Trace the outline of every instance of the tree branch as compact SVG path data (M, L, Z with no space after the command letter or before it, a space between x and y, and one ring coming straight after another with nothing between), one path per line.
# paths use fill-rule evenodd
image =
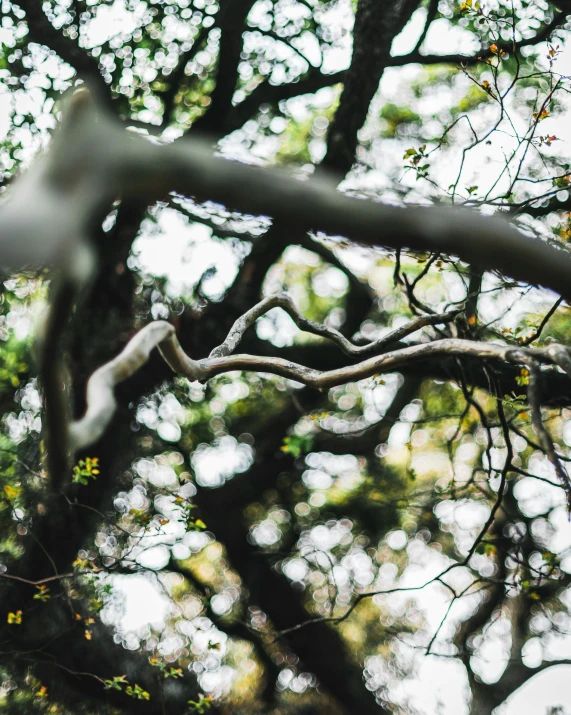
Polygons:
M530 37L515 43L510 42L496 43L497 50L493 52L489 48L484 48L475 55L452 54L446 55L423 55L417 47L414 51L406 55L394 56L390 59L389 66L398 67L413 63L417 63L425 65L442 64L452 64L468 66L492 57L499 51L510 53L523 47L532 46L549 39L556 28L566 20L566 13L560 12L554 18L552 23L543 27L541 31Z
M485 360L511 361L518 363L534 360L553 363L551 348L539 349L525 349L457 339L446 339L407 347L367 359L357 364L323 372L278 358L228 354L238 343L244 330L273 303L271 299L266 299L240 319L221 348L213 351L214 356L198 361L190 359L180 346L173 326L163 321L154 321L138 332L115 359L98 369L87 382L87 410L84 416L70 426L70 438L73 450L84 448L101 437L115 412L116 404L113 392L115 386L134 374L148 359L152 349L157 347L175 374L194 380L205 381L219 374L236 370L254 371L279 375L317 389L324 389L378 374L396 371L415 362L436 358L469 357ZM350 343L341 335L335 339L350 348ZM327 337L332 337L329 330L316 326ZM315 324L302 318L305 329ZM279 296L281 305L291 306Z
M260 84L241 102L229 110L228 116L224 128L224 132L230 132L237 129L253 116L262 104L275 105L279 102L306 94L312 94L323 88L343 82L346 76L346 72L342 71L329 74L323 74L318 69L312 68L306 76L298 81L285 84L273 85L266 81Z
M246 19L255 0L225 0L221 5L217 19L217 24L221 31L220 45L215 88L211 95L211 102L207 112L195 122L194 128L218 134L222 133L232 106L232 100L238 79L238 70L243 43L243 33L246 28Z
M364 357L381 352L390 345L426 326L440 324L452 321L458 315L459 309L443 314L417 317L407 324L371 343L359 346L355 345L337 330L306 319L298 310L289 295L283 293L268 297L260 302L237 320L232 327L224 343L211 351L210 358L215 358L225 357L233 353L240 342L246 330L253 325L256 320L271 309L279 307L289 314L299 328L306 331L329 339L336 343L347 356L354 357Z
M328 133L327 151L321 166L344 175L349 171L354 161L358 143L358 132L365 123L370 104L378 88L382 74L391 61L390 52L392 41L404 27L419 4L417 0L398 0L385 4L381 11L376 0L358 0L353 36L353 52L351 64L344 79L344 85L339 104Z
M100 73L98 61L90 55L88 51L81 48L73 41L53 26L46 16L42 8L42 3L38 0L18 0L18 4L26 13L28 28L28 36L31 41L47 47L52 50L65 62L75 69L79 76L98 88L103 100L110 106L111 100L110 89Z
M546 286L566 297L570 296L571 252L522 233L499 217L484 217L476 213L452 208L420 207L401 208L343 196L326 180L298 181L279 170L252 167L213 156L202 141L188 139L161 146L126 131L104 114L95 112L84 93L79 93L47 156L6 192L6 200L0 204L0 260L3 265L16 268L34 263L57 263L67 249L66 243L85 233L85 229L118 195L150 201L158 199L173 191L217 201L247 213L270 215L295 229L313 229L336 235L343 234L361 243L450 254L486 269L498 270L515 279ZM291 214L290 206L296 206L295 216Z
M529 372L528 399L531 407L531 419L534 430L538 438L541 447L544 452L553 466L557 475L563 486L567 497L568 509L571 510L571 481L558 456L552 439L548 431L544 426L541 411L539 396L538 398L540 373L537 363L532 359L528 366Z
M198 52L203 42L212 28L207 28L203 26L195 37L191 48L186 52L181 54L178 64L170 76L170 83L168 88L161 96L164 108L161 127L165 128L170 124L175 108L175 99L185 77L185 70L187 66L194 58Z

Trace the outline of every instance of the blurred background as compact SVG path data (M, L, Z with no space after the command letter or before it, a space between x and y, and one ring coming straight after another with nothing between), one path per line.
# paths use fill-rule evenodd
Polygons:
M117 391L120 409L107 435L78 458L65 499L47 508L42 402L34 337L45 313L51 283L46 272L25 271L3 278L0 301L0 393L1 571L35 581L70 572L69 576L32 587L1 578L0 710L7 713L219 712L224 713L398 713L404 715L566 715L571 712L571 533L564 491L531 429L525 369L438 360L321 392L268 374L229 372L202 385L173 377L158 356ZM86 82L123 125L155 142L172 142L196 131L224 158L265 166L281 166L309 182L319 165L337 173L342 192L396 204L459 204L489 213L506 212L525 231L567 249L571 226L568 75L571 65L565 10L546 2L396 2L388 10L362 0L96 1L43 2L3 0L0 43L0 181L8 198L11 184L49 145L66 93ZM99 258L98 273L71 318L65 339L66 374L76 415L83 411L86 378L151 320L170 320L191 357L204 357L223 340L234 319L264 296L286 290L303 314L365 344L423 314L465 308L455 334L506 345L569 343L569 308L556 294L472 268L446 256L359 247L339 237L311 233L172 194L154 206L119 199L90 238ZM324 370L347 364L337 347L299 330L283 310L274 308L247 333L239 352L280 356ZM564 464L571 460L571 389L556 372L543 383L544 417ZM442 326L418 330L400 345L422 342L447 334ZM505 471L507 478L501 505L488 525Z

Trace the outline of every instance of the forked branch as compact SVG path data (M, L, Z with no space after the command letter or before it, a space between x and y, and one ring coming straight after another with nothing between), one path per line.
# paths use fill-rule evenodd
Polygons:
M449 338L407 346L388 352L382 352L388 345L428 324L432 325L449 321L455 316L451 313L416 318L406 325L381 339L364 346L356 346L333 329L309 321L300 314L288 295L281 294L264 299L236 321L224 343L213 350L207 359L193 360L183 351L172 325L164 321L154 321L136 334L117 357L97 370L89 380L87 388L87 409L85 415L70 426L71 445L73 450L87 447L102 436L116 409L114 390L116 385L132 376L148 359L152 350L156 347L175 374L193 381L204 382L217 375L236 370L253 371L277 375L317 389L325 389L380 374L397 371L416 362L436 358L462 357L527 364L530 360L551 364L555 363L553 346L544 349L534 348L516 348L488 343ZM347 354L354 356L372 352L378 353L357 363L333 370L321 371L279 358L232 353L239 343L244 333L261 315L278 306L286 310L300 327L311 333L334 340ZM568 350L560 346L560 351Z

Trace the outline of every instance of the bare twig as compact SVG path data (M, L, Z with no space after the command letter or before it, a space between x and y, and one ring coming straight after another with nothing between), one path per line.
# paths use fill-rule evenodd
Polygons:
M542 449L554 468L556 473L564 488L567 496L568 509L571 514L571 481L558 456L552 439L548 431L544 426L541 412L539 390L540 371L536 361L530 360L528 365L529 373L528 398L531 408L531 420L533 428L537 436Z

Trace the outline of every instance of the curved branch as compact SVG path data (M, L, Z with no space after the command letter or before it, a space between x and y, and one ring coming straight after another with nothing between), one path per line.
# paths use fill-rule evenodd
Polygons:
M178 344L173 326L163 321L157 321L148 325L136 334L117 357L94 372L87 384L87 409L84 416L70 425L69 436L72 450L76 451L97 441L103 434L114 414L117 406L114 394L114 387L132 376L148 361L151 351L157 347L171 368L194 379L202 372L199 365L186 356Z
M118 356L97 370L87 382L87 409L85 415L70 426L70 441L74 450L86 447L102 436L116 409L114 387L130 377L149 359L150 353L156 346L175 374L191 380L205 381L219 374L236 370L253 371L273 374L296 381L316 389L325 389L383 373L393 372L419 361L437 358L463 357L514 362L520 364L534 360L553 363L549 349L524 349L452 338L407 347L369 358L357 364L323 372L279 358L246 355L226 355L194 361L182 350L172 325L164 321L154 321L137 333ZM267 299L254 308L224 343L220 352L226 353L238 344L241 334L262 312L260 305L267 309ZM312 324L304 319L307 328Z
M520 687L525 684L528 680L542 672L552 667L559 666L571 666L571 659L560 659L556 660L546 660L540 665L534 668L518 663L513 667L506 669L506 680L509 680L509 688L504 694L504 699Z
M278 307L287 312L294 321L298 328L317 335L330 339L337 344L346 355L353 357L363 357L378 353L390 345L428 325L435 325L452 321L460 311L456 310L439 315L421 316L414 319L409 323L395 330L373 342L362 346L355 345L336 329L308 320L299 312L289 295L282 293L264 299L237 320L232 327L224 343L211 351L210 358L218 358L227 356L234 352L245 332L260 317L272 309Z

